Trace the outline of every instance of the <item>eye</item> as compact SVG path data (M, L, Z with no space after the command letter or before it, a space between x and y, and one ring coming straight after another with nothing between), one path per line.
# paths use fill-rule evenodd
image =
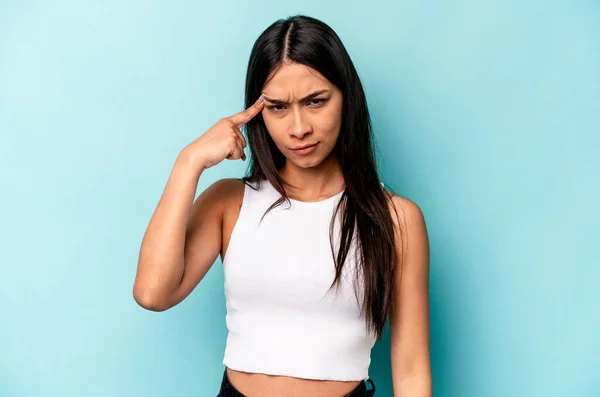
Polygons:
M326 102L326 99L324 98L316 98L309 101L309 104L312 103L314 104L313 107L318 107L322 105Z
M321 107L327 100L327 98L317 98L310 100L307 102L308 106L313 107ZM280 113L284 111L287 107L283 105L271 105L266 107L269 110L276 113Z
M281 112L285 107L282 105L273 105L271 106L267 106L267 110L268 109L275 112Z

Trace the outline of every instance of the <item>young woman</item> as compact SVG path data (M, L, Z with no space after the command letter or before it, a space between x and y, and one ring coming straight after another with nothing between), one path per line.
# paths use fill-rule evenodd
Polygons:
M246 76L246 110L222 119L180 152L143 239L133 293L137 303L150 310L163 311L181 302L203 278L220 253L224 267L228 336L223 363L225 367L219 397L310 397L373 396L376 387L368 375L371 347L381 336L386 320L390 318L391 358L394 395L410 397L431 397L431 380L429 342L429 247L425 222L418 205L385 189L379 180L371 142L370 120L364 92L352 62L336 33L327 24L308 16L296 16L275 22L260 35L252 49ZM241 179L222 179L212 184L194 200L198 181L204 170L226 160L246 159L245 148L251 152L249 174ZM247 140L241 130L245 125Z

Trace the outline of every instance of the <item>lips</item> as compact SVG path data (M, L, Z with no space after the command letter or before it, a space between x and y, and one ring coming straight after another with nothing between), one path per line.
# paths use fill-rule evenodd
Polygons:
M305 149L309 147L315 146L318 143L313 143L315 144L309 144L305 145L292 148L292 150L298 150Z
M317 143L313 144L299 146L291 149L296 154L303 155L307 155L311 153L316 150L316 148L319 143L318 141Z

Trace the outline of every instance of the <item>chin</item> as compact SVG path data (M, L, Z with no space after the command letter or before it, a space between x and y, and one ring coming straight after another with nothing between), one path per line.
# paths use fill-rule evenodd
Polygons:
M293 163L296 167L305 169L312 168L316 167L317 166L323 162L324 158L314 156L316 157L309 157L305 158L295 159L288 158L287 160Z

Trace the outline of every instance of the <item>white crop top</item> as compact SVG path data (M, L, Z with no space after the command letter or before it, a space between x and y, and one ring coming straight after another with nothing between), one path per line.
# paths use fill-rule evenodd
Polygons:
M329 289L335 275L335 268L330 246L329 229L331 216L343 192L320 202L304 202L290 199L291 205L285 202L271 210L259 225L259 221L267 209L281 196L269 182L264 180L257 191L246 185L239 217L234 227L223 263L224 270L228 336L222 364L232 369L246 372L288 376L311 379L348 381L367 380L371 350L377 338L367 330L365 319L359 310L363 295L360 287L355 294L354 281L356 243L352 245L344 266L340 286ZM338 248L340 213L335 228L334 250Z

